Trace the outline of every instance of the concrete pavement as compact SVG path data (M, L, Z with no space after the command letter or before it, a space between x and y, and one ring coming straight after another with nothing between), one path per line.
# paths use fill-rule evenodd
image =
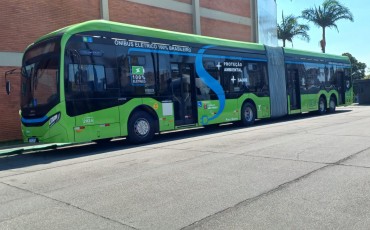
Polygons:
M123 141L113 142L106 146L90 145L60 148L55 150L0 156L0 229L367 229L370 224L370 128L370 107L353 106L339 109L338 113L322 116L304 115L282 120L257 122L256 126L248 128L225 126L210 131L198 130L167 134L155 138L154 142L141 146L132 146Z

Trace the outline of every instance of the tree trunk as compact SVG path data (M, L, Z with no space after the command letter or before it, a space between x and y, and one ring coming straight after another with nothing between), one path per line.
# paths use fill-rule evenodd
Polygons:
M326 38L325 27L322 27L322 40L320 42L321 48L323 53L325 53L326 49Z
M284 39L283 39L283 46L284 48L286 44L286 40Z

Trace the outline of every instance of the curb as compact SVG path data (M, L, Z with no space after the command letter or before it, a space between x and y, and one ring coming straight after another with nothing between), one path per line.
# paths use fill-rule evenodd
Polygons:
M32 145L10 146L7 148L0 149L0 155L5 155L20 154L26 152L44 150L51 149L63 146L70 145L72 144L70 143L54 143L50 144L46 144Z

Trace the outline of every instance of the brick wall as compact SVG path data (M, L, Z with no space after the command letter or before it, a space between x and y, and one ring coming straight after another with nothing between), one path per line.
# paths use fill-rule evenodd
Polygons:
M222 38L236 40L245 41L250 40L251 36L251 28L248 26L222 21L204 18L201 18L201 22L202 34L205 35L209 36Z
M0 34L0 51L23 52L26 47L40 36L60 28L83 21L100 18L100 0L40 0L36 1L32 0L14 0L1 3L0 12L0 27L2 31Z
M250 1L240 0L200 0L200 6L205 8L212 9L232 14L240 16L249 17L251 17L250 6Z
M252 31L250 26L243 25L241 24L222 21L205 18L201 18L201 22L202 34L204 35L216 37L236 40L247 41L251 41L251 35ZM222 0L200 0L200 6L209 9L220 11L227 13L244 17L251 17L250 6L250 1L240 0L230 0L226 1Z
M2 3L0 9L0 27L2 31L0 34L0 52L23 52L28 45L35 41L38 37L55 30L69 25L88 20L100 18L100 0L41 0L36 1L32 0L13 0ZM21 139L20 120L19 116L20 100L20 82L19 77L14 76L10 78L12 86L12 91L10 96L6 95L4 75L5 71L18 67L8 67L0 67L0 109L1 113L0 120L0 142L12 140Z
M0 83L0 109L1 113L0 118L0 141L7 141L12 140L21 139L20 118L19 114L20 104L20 75L12 75L7 79L11 80L11 94L9 95L6 94L5 85L5 81L4 76L5 72L9 70L14 69L14 67L0 67L0 74L1 78Z
M168 10L125 1L115 0L109 2L110 20L115 21L138 25L169 30L181 32L193 33L192 16L188 14Z

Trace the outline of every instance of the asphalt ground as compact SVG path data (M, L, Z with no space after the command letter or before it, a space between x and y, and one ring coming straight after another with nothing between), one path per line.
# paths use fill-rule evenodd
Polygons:
M53 146L49 148L31 149L9 152L0 155L0 229L370 229L370 106L352 106L338 109L337 113L320 116L308 114L273 120L257 121L255 126L247 128L228 125L209 130L204 129L190 130L156 136L153 142L139 146L130 145L124 140L117 140L105 145L89 144L70 146Z

